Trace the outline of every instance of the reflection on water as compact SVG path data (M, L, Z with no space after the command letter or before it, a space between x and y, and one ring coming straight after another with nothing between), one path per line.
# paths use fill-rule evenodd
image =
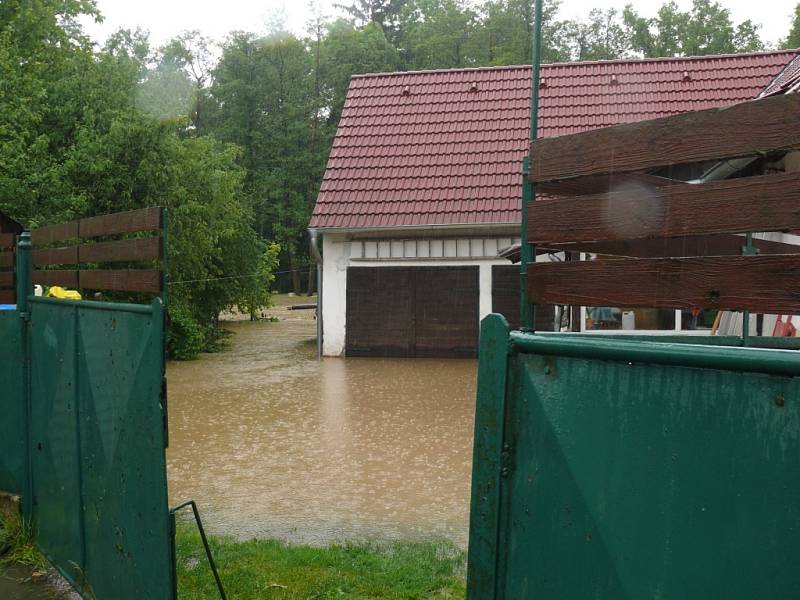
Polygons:
M232 322L232 348L227 352L169 366L170 414L170 444L168 463L171 501L196 498L212 531L246 537L278 537L296 542L317 543L351 540L444 537L465 545L467 534L476 361L456 360L315 359L314 322L306 315L277 323Z

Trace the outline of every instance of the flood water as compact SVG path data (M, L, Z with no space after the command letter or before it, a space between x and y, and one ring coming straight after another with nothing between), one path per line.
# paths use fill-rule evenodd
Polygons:
M316 359L314 312L278 310L281 322L232 322L226 326L233 331L230 350L195 361L169 364L170 448L167 455L171 502L196 498L209 530L245 538L266 537L312 544L361 540L446 538L465 546L467 537L476 369L475 360Z

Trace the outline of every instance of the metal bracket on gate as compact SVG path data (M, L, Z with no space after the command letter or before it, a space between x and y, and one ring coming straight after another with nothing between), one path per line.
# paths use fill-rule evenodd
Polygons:
M173 549L175 545L176 523L175 516L178 511L184 508L191 506L193 513L205 550L219 593L222 600L228 600L222 584L204 529L197 506L194 500L188 500L174 507L169 511L170 519L170 524L172 531L172 535ZM177 577L174 577L174 582L175 588L173 596L175 600L177 600ZM175 555L173 550L173 571L176 567L175 562Z

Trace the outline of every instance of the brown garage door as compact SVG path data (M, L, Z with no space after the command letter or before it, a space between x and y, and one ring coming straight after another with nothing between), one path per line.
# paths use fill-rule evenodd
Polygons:
M477 353L479 304L479 282L478 267L349 267L347 275L346 352L347 356L400 357L474 357Z
M492 312L504 315L513 329L519 328L520 314L519 275L520 271L518 265L494 265L492 269ZM541 331L552 331L554 327L555 310L553 305L542 305L536 307L536 320L535 329Z

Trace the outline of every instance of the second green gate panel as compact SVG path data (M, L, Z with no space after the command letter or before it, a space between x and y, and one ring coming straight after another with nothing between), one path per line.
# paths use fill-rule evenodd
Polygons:
M0 491L21 495L24 490L27 457L25 449L26 411L24 394L23 365L25 353L21 336L23 323L17 310L0 310L0 391L0 467Z
M168 600L173 590L166 482L164 412L162 400L163 348L163 312L159 300L148 306L64 301L31 298L31 444L34 512L38 529L38 544L53 564L88 597L122 600Z
M800 587L800 572L795 567L800 546L800 361L793 351L742 349L511 333L498 316L490 316L483 329L477 418L470 541L469 589L471 599L556 599L560 600L657 598L704 599L795 598Z

